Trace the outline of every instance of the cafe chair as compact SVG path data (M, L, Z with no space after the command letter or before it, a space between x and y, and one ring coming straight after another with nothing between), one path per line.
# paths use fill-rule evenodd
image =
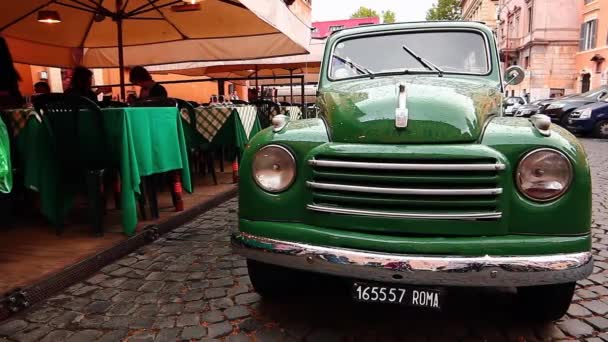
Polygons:
M278 104L272 101L266 100L257 100L250 103L257 107L257 115L260 122L262 128L268 128L271 124L272 117L280 113L280 108Z
M200 106L200 104L194 101L187 101L192 107L196 108Z
M103 236L103 217L105 209L105 197L103 191L103 180L106 170L111 163L103 157L108 155L108 148L103 117L100 107L88 98L77 96L61 94L48 94L37 97L36 106L41 114L50 139L51 150L57 160L60 181L56 188L58 206L62 206L61 195L67 187L80 188L85 185L88 196L89 212L93 224L95 236ZM55 222L58 236L63 233L64 222ZM86 112L92 115L93 120L87 128L87 123L83 118ZM91 144L94 140L97 144Z
M248 105L249 103L249 102L242 100L231 100L232 103L236 105Z

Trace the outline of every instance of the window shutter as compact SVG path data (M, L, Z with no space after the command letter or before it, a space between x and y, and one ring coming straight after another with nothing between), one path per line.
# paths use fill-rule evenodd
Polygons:
M597 18L596 20L592 20L590 24L590 47L588 48L592 49L596 47L597 37Z
M579 50L581 51L584 51L585 49L586 25L587 27L586 23L582 23L584 24L581 24L580 33Z

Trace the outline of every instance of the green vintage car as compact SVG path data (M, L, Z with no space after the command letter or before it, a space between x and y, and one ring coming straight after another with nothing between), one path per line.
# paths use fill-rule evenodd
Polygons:
M239 206L239 232L232 236L233 247L247 258L250 278L256 290L264 296L281 295L318 273L352 279L350 295L363 302L397 303L441 309L448 287L515 287L531 318L557 319L567 311L577 281L592 273L591 235L591 176L583 147L573 136L541 114L530 118L502 117L503 83L495 37L485 25L469 22L425 22L358 27L337 32L328 39L321 70L317 103L320 109L319 118L290 122L284 115L273 118L273 126L255 135L242 158ZM518 67L507 69L505 83L520 83L524 72Z

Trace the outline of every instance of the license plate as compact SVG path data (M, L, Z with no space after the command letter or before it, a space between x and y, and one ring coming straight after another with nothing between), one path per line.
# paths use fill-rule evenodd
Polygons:
M438 310L440 310L443 303L443 295L442 291L435 289L430 289L413 287L389 286L368 283L354 282L352 289L352 297L355 301L370 303L381 303L396 304L428 308Z

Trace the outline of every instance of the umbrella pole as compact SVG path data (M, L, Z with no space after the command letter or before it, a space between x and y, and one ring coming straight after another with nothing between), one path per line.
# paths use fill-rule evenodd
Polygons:
M290 71L290 103L293 104L293 69L288 70Z
M123 26L122 28L123 21L122 4L122 0L116 0L116 5L117 11L116 20L118 36L118 50L119 68L120 86L120 90L121 100L124 101L126 97L125 96L125 88L124 69L123 32Z
M304 113L306 112L305 103L305 75L301 76L301 104L302 112Z

